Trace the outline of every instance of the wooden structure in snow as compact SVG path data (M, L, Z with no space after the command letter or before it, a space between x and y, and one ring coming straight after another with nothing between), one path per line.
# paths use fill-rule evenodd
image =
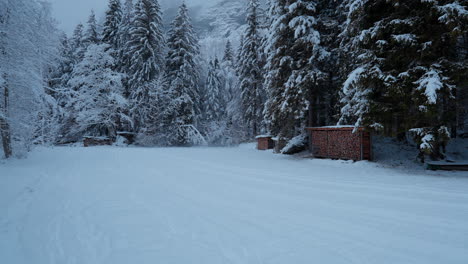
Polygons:
M84 147L95 146L113 145L114 140L108 137L99 137L85 136L83 140Z
M452 162L444 161L430 161L432 162L427 162L427 169L432 170L438 170L455 171L453 170L462 171L468 171L468 161L456 161Z
M257 142L257 149L259 150L263 150L274 149L275 145L275 143L272 138L272 136L266 135L256 136Z
M372 152L371 133L367 131L362 127L356 128L353 126L333 126L329 127L315 127L307 128L310 138L310 147L313 157L350 160L372 160Z

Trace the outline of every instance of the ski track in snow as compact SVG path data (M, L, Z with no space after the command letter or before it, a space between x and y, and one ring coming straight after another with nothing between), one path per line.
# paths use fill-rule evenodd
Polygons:
M409 171L386 169L372 163L302 159L253 150L253 145L244 145L238 148L175 148L167 149L99 147L93 148L42 148L35 151L26 160L13 160L0 165L0 263L25 264L40 264L197 263L266 263L270 264L289 263L468 263L468 177L467 173Z

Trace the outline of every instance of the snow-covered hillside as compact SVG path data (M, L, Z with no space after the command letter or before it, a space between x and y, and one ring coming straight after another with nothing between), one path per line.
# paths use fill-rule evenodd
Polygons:
M213 6L211 8L203 9L197 17L196 25L199 29L200 37L201 52L204 57L208 58L216 56L221 57L224 51L225 45L228 39L237 47L242 34L245 28L246 4L244 1L234 1L224 0Z
M165 149L100 147L96 148L40 148L31 153L29 158L22 160L11 160L0 165L0 262L19 264L50 264L187 263L328 263L426 263L466 263L468 256L468 178L461 173L427 173L385 169L371 163L303 159L256 151L251 144L236 148L177 148Z
M246 15L247 1L217 0L211 1L189 1L188 3L195 28L200 39L202 57L207 58L212 58L215 56L221 57L228 39L233 43L234 47L237 47L246 23ZM178 10L173 2L168 3L162 2L165 9L164 13L166 24L168 26ZM264 1L259 2L264 3Z

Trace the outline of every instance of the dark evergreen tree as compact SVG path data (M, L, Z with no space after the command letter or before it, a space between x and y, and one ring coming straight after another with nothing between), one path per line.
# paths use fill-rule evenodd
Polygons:
M65 34L63 34L60 41L61 41L59 49L60 50L59 55L56 62L56 66L51 74L49 85L51 89L46 91L57 100L58 104L63 107L67 102L67 98L66 94L69 90L67 84L71 76L72 71L74 66L74 57L73 52L70 41Z
M338 121L337 117L339 112L339 92L346 76L348 72L342 73L346 70L346 54L340 48L340 34L345 23L346 19L346 14L341 1L318 0L315 14L317 23L314 27L320 35L320 45L314 44L321 49L321 53L316 53L311 57L310 62L323 74L317 75L321 78L316 78L313 84L310 88L310 102L307 126L312 126L335 125Z
M230 40L227 40L225 48L223 57L223 61L228 61L234 64L234 62L235 58L234 53L231 42Z
M247 125L248 135L252 138L261 131L261 129L263 118L263 105L265 98L263 87L263 76L262 67L263 65L261 51L261 42L259 14L259 4L258 0L250 0L247 9L247 27L243 37L242 46L240 47L240 51L238 65L238 72L240 80L241 99L243 118Z
M170 100L165 118L165 123L171 133L167 139L167 143L173 145L185 145L194 143L190 135L196 127L201 114L200 89L199 81L200 75L198 62L199 58L199 45L189 17L187 6L183 3L180 7L176 17L169 32L168 47L169 48L166 66L166 72L164 80L164 86Z
M417 0L401 1L379 1L348 2L349 13L347 26L343 34L349 38L342 48L351 54L350 63L360 62L354 68L345 83L342 92L342 101L344 105L341 111L341 122L380 128L388 135L401 136L411 128L446 126L454 127L456 116L454 97L456 87L466 87L467 61L457 56L457 44L460 37L466 33L468 3L460 3L456 1L421 1Z
M106 17L103 28L102 41L107 44L109 44L116 52L121 48L121 44L119 36L120 27L122 22L122 10L120 0L109 0L108 10L106 12Z
M461 136L468 137L468 85L462 85L458 84L456 92L457 106L457 134ZM457 58L462 62L468 60L468 32L459 38L459 45L457 49Z
M83 42L86 46L92 45L90 44L95 44L99 43L100 39L100 35L98 31L98 28L96 19L95 12L92 10L90 15L88 19L86 31L85 30Z
M159 75L163 68L163 52L165 44L161 14L161 9L157 0L138 0L136 4L130 31L130 39L127 44L129 47L129 54L131 54L132 65L130 67L129 71L131 82L133 87L137 87L143 83L155 80Z
M221 135L224 140L220 143L229 145L233 144L237 144L246 139L246 128L245 130L241 108L241 95L238 84L239 80L236 69L237 56L235 55L230 41L227 41L222 62L221 63L221 78L223 82L223 89L225 104L225 127Z
M237 86L236 88L238 82L238 78L236 70L236 57L233 50L231 42L228 40L225 48L222 63L221 61L222 78L224 82L223 89L225 93L225 101L228 102L232 100L238 93Z
M70 40L70 47L73 57L73 64L75 64L79 62L82 58L84 54L85 50L84 37L84 28L83 24L79 23L74 30L73 34Z
M242 51L244 44L244 36L242 33L240 37L239 45L238 49L236 51L236 62L240 62L242 53ZM236 63L236 66L238 66L238 63Z
M224 116L226 107L224 99L225 97L225 93L223 85L223 81L219 62L217 58L213 59L215 60L210 61L208 75L206 83L206 97L204 101L205 106L204 111L205 119L208 121L220 121Z
M291 1L275 0L270 2L269 16L271 20L267 42L267 57L265 86L268 92L268 100L265 110L270 132L275 135L289 139L304 132L304 127L310 123L308 114L312 106L317 105L320 84L326 79L326 75L319 66L330 54L321 46L321 38L317 28L317 6L316 1Z
M163 66L163 53L165 44L161 15L161 9L157 0L138 0L136 4L131 25L127 52L126 56L131 57L131 63L127 73L129 76L129 95L131 103L131 114L135 120L136 130L145 126L152 113L151 93L155 88L155 83L160 76Z
M118 51L118 68L121 72L128 73L131 65L131 53L128 44L130 40L130 33L132 24L133 14L134 9L133 0L125 0L121 24L119 28L119 33L118 31L119 37L120 47ZM127 89L127 97L128 95L128 85L126 85Z

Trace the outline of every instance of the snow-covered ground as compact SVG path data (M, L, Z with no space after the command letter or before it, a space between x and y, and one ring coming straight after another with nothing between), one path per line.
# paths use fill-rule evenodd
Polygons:
M430 172L419 170L412 172L396 169L384 168L374 163L303 159L256 151L251 144L236 148L180 148L164 149L107 147L85 148L58 147L36 149L27 159L10 161L0 164L0 264L60 264L177 263L230 264L267 263L290 264L331 263L425 263L468 263L468 173Z

